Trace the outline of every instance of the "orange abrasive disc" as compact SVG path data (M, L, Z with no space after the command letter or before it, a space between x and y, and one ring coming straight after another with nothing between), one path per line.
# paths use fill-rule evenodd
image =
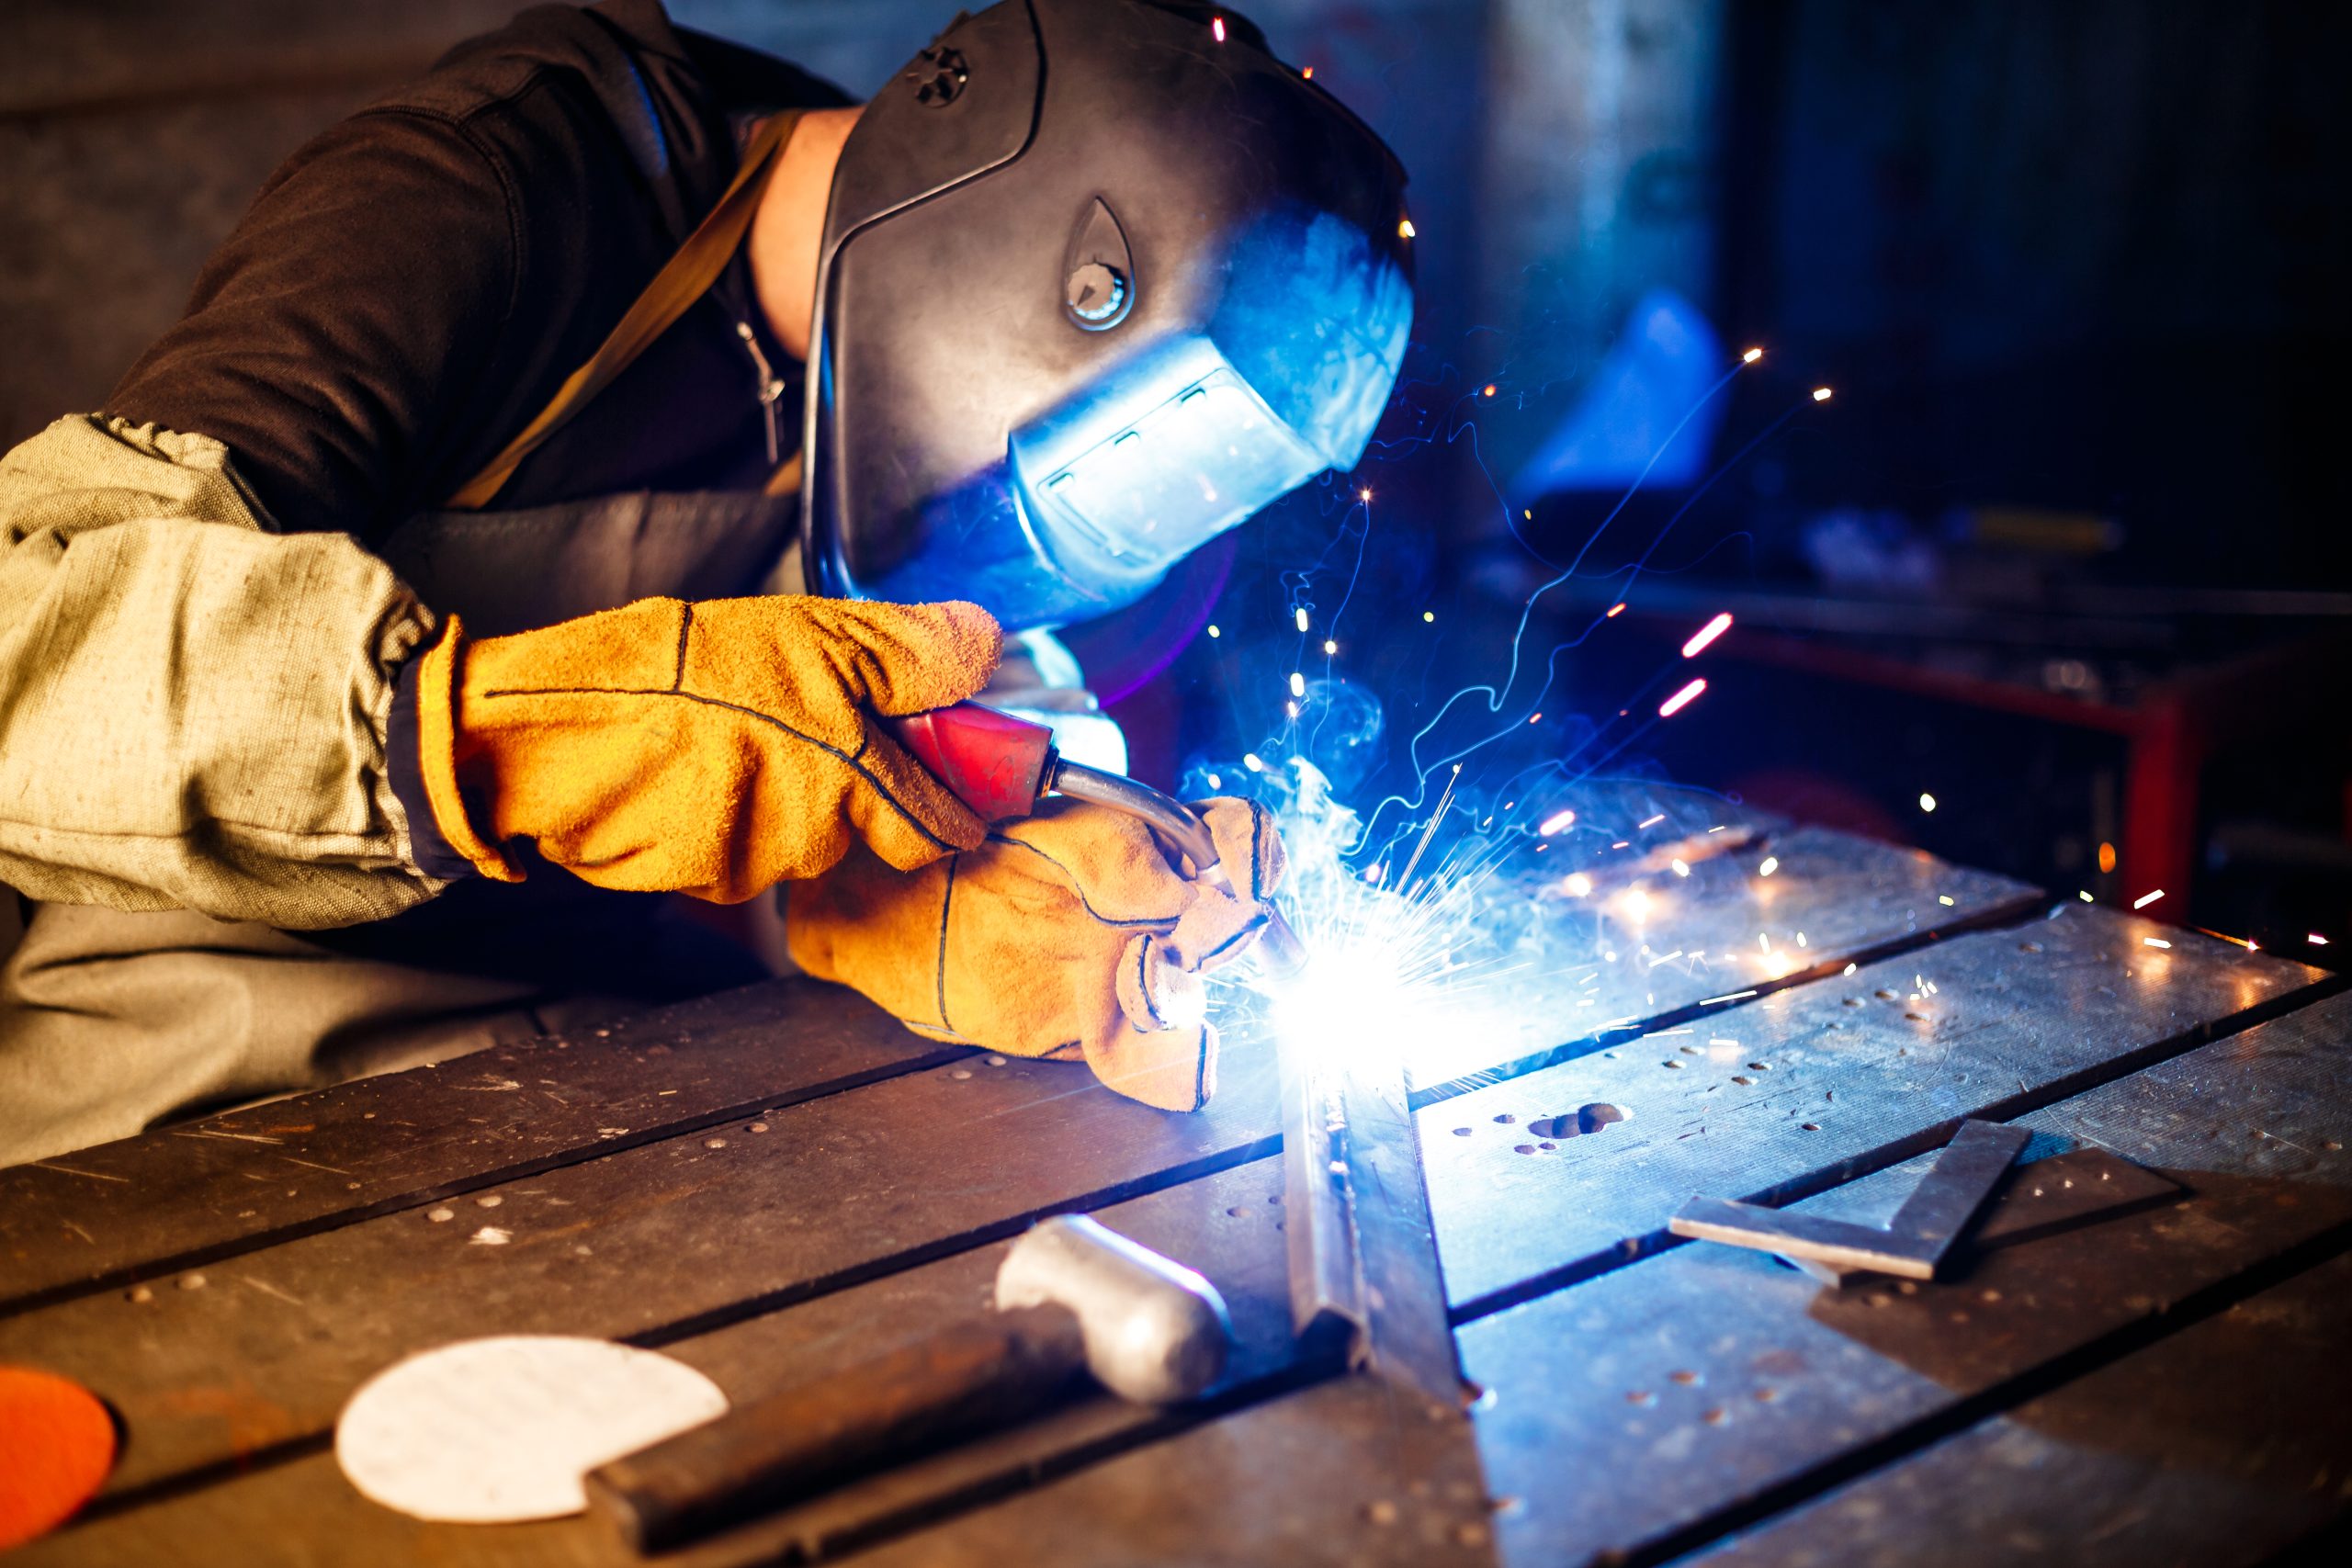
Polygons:
M30 1540L64 1521L97 1491L113 1464L118 1441L111 1416L96 1397L79 1385L55 1375L19 1367L0 1366L0 1551Z

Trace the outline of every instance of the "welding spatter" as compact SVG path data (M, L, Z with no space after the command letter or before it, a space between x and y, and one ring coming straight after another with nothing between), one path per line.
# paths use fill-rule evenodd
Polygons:
M978 704L967 702L915 715L878 719L881 726L982 819L991 824L1030 817L1042 798L1056 795L1084 799L1144 821L1191 860L1200 879L1229 892L1233 888L1204 821L1185 804L1140 782L1060 758L1049 728ZM1306 952L1279 909L1269 907L1269 919L1251 953L1261 972L1274 978L1293 974L1305 965Z

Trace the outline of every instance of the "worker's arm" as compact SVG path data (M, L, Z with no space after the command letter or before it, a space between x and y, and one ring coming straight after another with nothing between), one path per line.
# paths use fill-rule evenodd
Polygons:
M522 426L594 346L651 273L647 254L662 242L641 197L623 200L611 130L586 103L543 85L524 99L455 118L417 109L375 108L333 126L288 159L199 273L186 313L144 353L109 396L105 412L135 423L206 434L226 445L275 532L336 531L373 543L414 513L439 506Z
M38 899L139 909L179 908L300 929L379 919L426 898L442 885L415 867L405 815L389 784L386 739L394 671L431 636L433 619L387 567L341 534L270 534L218 441L86 417L64 419L0 459L0 881Z
M433 895L452 875L519 876L504 846L528 839L543 856L601 886L735 900L831 866L855 839L900 867L913 867L982 840L978 818L875 727L874 716L954 704L980 688L996 664L999 629L974 605L898 606L788 597L690 603L659 598L537 630L475 642L454 618L442 630L388 568L343 535L266 533L217 441L85 418L64 420L0 460L0 879L39 899L140 909L175 908L300 929L381 919Z

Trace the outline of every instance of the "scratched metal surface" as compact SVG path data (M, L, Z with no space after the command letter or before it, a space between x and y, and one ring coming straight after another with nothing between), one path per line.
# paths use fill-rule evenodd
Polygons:
M0 1360L39 1363L84 1382L117 1406L132 1438L108 1489L136 1488L207 1465L232 1462L241 1450L324 1432L353 1387L402 1354L455 1338L507 1332L561 1332L664 1343L1011 1235L1046 1211L1091 1208L1272 1151L1276 1115L1272 1073L1235 1063L1227 1092L1202 1114L1172 1117L1115 1096L1059 1064L976 1058L492 1187L445 1203L385 1215L154 1280L0 1320Z
M0 1314L139 1280L693 1132L751 1113L945 1063L961 1053L912 1037L853 994L802 980L748 988L645 1014L602 1032L500 1048L438 1066L354 1083L0 1172ZM1808 932L1807 967L1758 982L1789 984L1885 944L1915 941L2031 903L2030 889L1899 849L1814 829L1781 835L1782 868L1770 879L1753 874L1765 850L1753 845L1693 869L1720 910L1677 893L1725 943L1754 945L1758 931ZM1707 996L1755 966L1690 961L1641 975L1606 962L1548 972L1563 989L1551 1012L1561 1023L1507 1040L1467 1035L1449 1060L1489 1065L1562 1043L1552 1036L1628 1016L1654 1017ZM1563 903L1552 908L1553 941L1580 955L1592 947L1590 920ZM1680 882L1663 868L1643 886ZM1419 1081L1437 1081L1434 1058ZM1246 1028L1229 1041L1247 1050Z
M409 1348L471 1334L535 1328L621 1336L708 1358L720 1380L777 1376L958 1310L985 1279L992 1244L1038 1213L1120 1201L1186 1204L1270 1163L1273 1083L1264 1047L1242 1029L1228 1036L1227 1090L1204 1117L1167 1117L1110 1096L1065 1066L966 1059L785 1106L749 1131L763 1094L723 1100L639 1147L580 1146L518 1178L478 1158L463 1198L313 1216L316 1231L274 1246L266 1234L203 1266L199 1289L158 1278L141 1301L119 1287L0 1320L0 1359L34 1359L83 1376L123 1408L132 1440L101 1515L42 1549L56 1562L153 1561L161 1543L221 1543L220 1561L254 1562L253 1541L284 1538L288 1562L329 1561L352 1542L457 1562L615 1562L618 1545L590 1523L514 1531L424 1530L351 1496L322 1450L332 1416L350 1387ZM1266 1561L1265 1543L1301 1544L1296 1559L1417 1561L1439 1548L1476 1556L1476 1464L1461 1444L1422 1438L1383 1457L1351 1438L1308 1455L1316 1435L1375 1434L1361 1395L1335 1385L1248 1403L1205 1426L1171 1433L1096 1409L976 1456L951 1483L983 1493L1032 1464L1083 1463L1070 1474L901 1541L892 1561L1115 1561L1130 1540L1168 1552L1176 1530L1216 1550L1195 1561ZM1959 882L1901 852L1825 836L1814 890L1739 871L1778 898L1868 909L1826 944L1808 923L1806 954L1883 942L1924 943L1918 962L1982 940L2041 941L2042 929L1931 940L1967 922L2013 915L2027 897L2015 884ZM803 1540L857 1534L860 1507L889 1507L878 1495L710 1546L696 1562L766 1561ZM2153 1021L2168 1002L2222 1017L2233 994L2260 1006L2301 982L2302 971L2256 966L2231 987L2159 987L2120 1011ZM1783 1160L1782 1189L1804 1190L1904 1152L1899 1139L1858 1155L1808 1134ZM1172 1228L1207 1272L1251 1258L1261 1234ZM1984 1060L2062 1093L2016 1020ZM1871 1080L1889 1077L1878 1056L1840 1051L1822 1030L1819 1085L1849 1099L1832 1066ZM1193 1520L1167 1502L1180 1482L1231 1500L1215 1519ZM1388 1464L1432 1466L1430 1491L1397 1490ZM1469 1096L1421 1112L1433 1163L1451 1131L1430 1132ZM1833 982L1815 981L1782 998L1723 1011L1761 1017ZM2149 1051L2116 1045L2075 1075L2121 1068ZM1693 1111L1712 1112L1695 1069L1652 1066L1659 1080L1692 1078ZM1519 1227L1535 1253L1555 1248L1542 1214ZM752 991L729 1027L758 1029L762 991ZM1639 1005L1670 1015L1680 991L1644 992ZM1961 888L1950 905L1914 897L1928 886ZM2191 1021L2160 1043L2175 1049L2205 1025ZM2187 969L2212 967L2190 937ZM1597 1147L1641 1120L1586 1137Z
M184 1265L670 1136L757 1109L817 1097L963 1054L914 1037L867 1003L837 988L803 981L774 983L629 1018L602 1031L492 1049L430 1067L380 1077L0 1171L0 1313L180 1263Z
M1997 875L1954 866L1928 854L1821 829L1800 829L1766 835L1702 859L1704 834L1691 840L1686 878L1664 863L1639 876L1605 875L1590 896L1547 897L1545 920L1488 981L1524 1026L1480 1026L1418 1047L1411 1067L1416 1089L1430 1089L1462 1076L1503 1067L1515 1072L1551 1057L1580 1054L1595 1039L1614 1038L1628 1022L1657 1019L1726 994L1801 985L1861 960L1970 924L2023 914L2040 902L2035 888Z
M1419 1406L1401 1405L1392 1384L1351 1376L1315 1385L899 1540L854 1561L876 1568L1251 1568L1263 1564L1377 1568L1473 1568L1496 1562L1493 1529L1469 1426L1457 1416L1434 1419Z
M1692 1194L1779 1202L1941 1142L1965 1116L2009 1117L2154 1055L2198 1043L2218 1024L2318 982L2319 971L2104 909L2063 905L2052 918L2020 927L1971 933L1831 979L1721 1010L1672 1033L1642 1035L1598 1054L1431 1105L1419 1113L1431 1201L1456 1319L1657 1248L1674 1209ZM1566 1135L1585 1106L1611 1106L1628 1118L1583 1135ZM2175 944L2167 951L2142 945L2150 935Z
M28 1551L24 1561L267 1564L333 1561L337 1552L365 1551L372 1560L425 1559L455 1564L628 1563L639 1560L600 1520L584 1517L496 1530L431 1525L389 1513L354 1494L316 1436L275 1461L245 1468L232 1461L213 1484L129 1508L120 1504ZM995 1243L848 1288L795 1307L665 1343L665 1351L706 1371L736 1402L758 1397L911 1340L988 1308L994 1271L1009 1243ZM1256 1383L1281 1374L1291 1358L1279 1161L1265 1159L1099 1211L1105 1223L1170 1256L1204 1264L1228 1303L1237 1333L1226 1385ZM944 1493L999 1490L1075 1446L1097 1457L1169 1428L1167 1418L1106 1399L1088 1401L1022 1435L936 1457L664 1558L702 1567L774 1561L800 1546L888 1531L910 1503ZM152 1405L186 1404L192 1418L247 1422L249 1435L266 1435L266 1407L236 1404L240 1373L223 1368L209 1383L185 1386ZM269 1531L220 1528L236 1519L276 1521ZM158 1430L152 1407L133 1429L152 1438Z
M2352 1315L2352 1257L2338 1257L2033 1401L1984 1422L1690 1561L1716 1568L1929 1568L1993 1562L2090 1568L2143 1568L2161 1562L2251 1568L2346 1516L2346 1471L2352 1459L2352 1359L2342 1354Z
M2339 996L2024 1116L2038 1136L2027 1157L2093 1145L2158 1169L2189 1188L2188 1200L1984 1255L1951 1283L1823 1290L1765 1255L1691 1243L1462 1328L1466 1371L1495 1392L1476 1420L1491 1487L1517 1501L1500 1516L1507 1557L1515 1563L1585 1562L1613 1553L1652 1562L1708 1542L1761 1511L1802 1502L1842 1464L1894 1460L1941 1419L2122 1336L2156 1334L2210 1293L2314 1247L2339 1252L2352 1235L2351 998ZM1932 1156L1922 1156L1798 1205L1803 1210L1870 1223L1886 1218Z
M634 1147L600 1146L582 1126L582 1156L512 1179L471 1183L461 1196L346 1215L334 1227L179 1269L0 1320L0 1356L33 1359L82 1378L117 1403L135 1437L110 1487L129 1491L321 1432L356 1382L410 1349L473 1333L555 1330L664 1340L717 1319L763 1313L990 1239L1052 1208L1080 1206L1245 1157L1272 1135L1275 1117L1270 1050L1240 1031L1228 1037L1222 1093L1203 1116L1170 1117L1118 1099L1066 1065L966 1059L756 1115L743 1113ZM632 1111L656 1112L673 1098L728 1104L731 1090L716 1067L698 1072L703 1039L662 1040L658 1018L621 1039L550 1054L600 1091L633 1095ZM783 986L736 993L708 1004L744 1050L815 1026L819 1037L888 1048L910 1037L885 1024L879 1038L858 1032L871 1010L841 992ZM475 1057L414 1087L386 1079L266 1107L253 1115L299 1116L322 1104L340 1149L396 1151L406 1138L376 1133L353 1096L379 1090L492 1104L502 1120L469 1138L458 1165L478 1170L477 1148L505 1151L516 1135L510 1095L467 1093ZM244 1168L220 1168L217 1141L153 1137L112 1148L158 1169L187 1160L202 1174L183 1183L206 1204L205 1186L250 1189ZM1854 877L1853 897L1899 852L1859 842L1838 861ZM589 1122L602 1120L583 1094L571 1097ZM853 1021L828 1026L828 998Z

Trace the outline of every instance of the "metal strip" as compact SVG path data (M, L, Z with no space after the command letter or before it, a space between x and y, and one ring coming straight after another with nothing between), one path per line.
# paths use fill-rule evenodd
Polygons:
M2023 1127L1966 1120L1885 1229L1724 1200L1692 1198L1668 1222L1673 1235L1771 1251L1832 1284L1848 1273L1866 1270L1921 1280L1932 1280L1955 1242L2031 1137Z
M1294 1328L1308 1343L1344 1333L1351 1366L1414 1390L1439 1408L1458 1413L1464 1393L1401 1060L1383 1067L1358 1055L1346 1062L1314 1062L1295 1044L1283 1050L1283 1158Z

